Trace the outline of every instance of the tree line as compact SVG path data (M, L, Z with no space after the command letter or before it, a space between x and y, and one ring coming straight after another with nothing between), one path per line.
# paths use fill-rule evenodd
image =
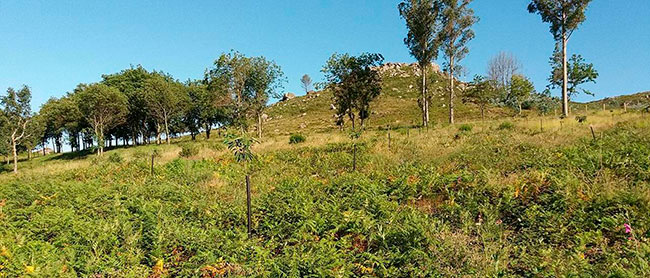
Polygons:
M269 98L278 96L284 81L284 75L281 69L275 62L264 57L248 57L235 50L221 55L205 73L202 79L179 81L169 74L161 71L150 71L140 66L131 67L117 73L103 75L101 81L89 84L80 84L61 98L50 98L36 113L31 110L31 90L27 85L18 89L8 88L6 95L0 97L0 153L9 164L9 156L13 158L16 173L18 152L25 151L29 160L35 147L40 145L44 153L51 142L54 152L61 153L64 142L68 144L73 152L91 149L101 156L106 146L129 145L170 142L170 138L183 134L189 134L193 140L202 131L208 139L213 128L223 126L233 126L243 130L249 128L248 117L257 119L255 126L259 137L262 133L262 116Z

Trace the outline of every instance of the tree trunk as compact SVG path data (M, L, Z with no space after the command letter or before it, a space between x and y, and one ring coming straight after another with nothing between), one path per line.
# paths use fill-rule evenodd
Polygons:
M453 99L454 101L454 73L453 75L454 69L454 57L452 56L450 57L449 72L450 91L449 98L449 122L450 124L454 124L454 104Z
M426 93L426 66L421 66L422 84L422 110L423 116L422 114L423 120L423 126L428 126L428 111Z
M522 113L522 108L521 101L518 101L518 110L519 108L518 112L519 110L519 115L523 114Z
M481 120L483 121L485 120L485 116L484 112L485 108L484 105L482 105L480 106L481 114Z
M257 119L258 123L257 128L258 138L262 138L262 118L261 113L257 113Z
M170 142L170 135L169 131L167 115L165 115L164 119L165 129L166 138L166 142L169 146Z
M211 125L210 125L206 123L206 128L205 132L206 134L206 139L210 139L211 131Z
M563 114L565 117L569 117L568 100L568 81L567 58L567 45L568 41L567 35L565 30L563 28L562 37L562 45L563 75L562 96L563 110ZM563 17L566 18L566 14L563 14Z
M17 148L16 144L17 144L14 138L12 138L13 156L13 164L14 168L13 170L14 174L17 174L18 172L17 161L18 163L17 156Z

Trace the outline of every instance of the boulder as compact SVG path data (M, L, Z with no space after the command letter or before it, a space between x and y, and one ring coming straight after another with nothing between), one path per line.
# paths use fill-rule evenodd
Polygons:
M294 94L290 92L286 93L285 93L282 98L281 101L286 101L292 99L296 97L295 94Z

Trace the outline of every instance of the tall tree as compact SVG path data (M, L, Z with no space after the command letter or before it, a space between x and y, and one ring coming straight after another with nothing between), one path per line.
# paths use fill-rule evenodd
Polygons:
M383 56L379 54L364 53L357 57L346 54L338 54L334 53L326 63L322 70L326 78L326 88L332 91L334 103L337 109L337 124L343 125L346 114L352 123L352 128L355 129L355 121L358 116L361 126L370 114L370 102L381 93L381 77L373 68L382 64L383 60Z
M231 116L230 122L243 130L247 128L246 116L251 97L249 90L246 90L246 82L250 74L251 66L249 58L238 52L234 51L222 54L214 63L212 68L206 70L204 81L207 86L208 92L218 95L226 95L230 100L228 104Z
M166 143L170 145L170 119L177 116L183 109L183 104L187 103L186 101L187 93L183 88L182 84L172 78L171 76L160 73L156 73L144 82L143 91L148 110L153 116L156 121L158 141L160 138L159 136L161 124L164 127L166 136Z
M251 111L257 121L257 132L258 138L262 138L262 126L263 122L262 115L264 110L267 106L268 99L271 97L279 97L278 89L282 88L283 78L284 75L281 69L274 61L270 61L263 57L255 57L250 59L251 68L249 77L247 79L246 85L251 95L250 102Z
M437 37L440 27L439 20L441 4L439 0L405 0L398 5L398 9L402 18L406 21L408 32L404 42L409 49L411 54L417 61L420 69L421 81L419 85L422 93L418 101L422 112L422 121L424 127L428 126L429 120L429 104L431 97L427 89L427 83L426 76L432 61L437 58L440 46Z
M45 133L46 125L45 117L44 119L40 114L36 114L32 116L32 120L27 124L27 128L29 135L22 140L21 145L26 150L27 154L27 159L29 160L32 158L33 150L40 144L42 144L44 149L46 145L41 141Z
M550 24L550 31L553 35L558 45L561 45L562 83L562 98L563 116L569 116L568 104L569 100L568 91L567 47L568 41L573 33L586 18L585 11L592 0L532 0L528 7L529 13L537 13L541 16L542 21Z
M124 122L128 113L128 102L127 97L118 90L101 83L89 84L91 85L80 84L77 89L78 93L76 98L78 102L79 109L93 129L95 138L97 142L98 151L97 152L98 156L102 156L104 152L104 141L106 132L112 128Z
M535 89L532 83L529 79L522 75L517 74L512 76L512 79L510 83L510 88L509 90L512 97L518 108L519 114L523 113L522 112L522 104L525 100L529 98L531 94L533 94Z
M26 140L32 135L28 126L32 120L32 113L30 105L31 99L31 89L25 85L18 91L12 88L7 88L7 95L0 98L0 102L6 122L6 134L8 134L9 143L13 157L13 172L18 173L17 159L18 155L17 148L19 144Z
M481 114L481 119L485 119L485 109L489 103L498 97L499 90L496 81L477 75L474 79L469 85L463 96L463 101L469 103L473 103L479 106Z
M305 93L308 93L312 87L312 80L310 76L306 74L305 74L301 77L300 82L301 80L301 85L305 91Z
M584 58L580 55L573 54L566 64L567 76L566 87L568 101L572 100L572 97L580 93L582 93L593 96L593 92L585 89L581 89L580 85L587 83L595 83L599 75L593 64L585 62ZM563 86L564 82L563 74L562 55L559 51L556 51L550 61L552 72L549 78L549 89L555 89Z
M442 0L443 5L442 12L442 30L440 34L441 45L447 59L446 64L446 68L448 72L449 82L449 123L454 124L454 80L461 72L461 67L458 63L470 52L466 44L475 37L475 33L471 28L478 20L473 11L469 6L472 0Z

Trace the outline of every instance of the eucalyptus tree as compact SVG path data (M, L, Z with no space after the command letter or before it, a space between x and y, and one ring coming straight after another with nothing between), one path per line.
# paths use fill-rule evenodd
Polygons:
M220 102L228 106L230 113L230 122L243 130L247 127L246 116L248 110L249 100L251 99L250 90L246 90L246 83L251 71L251 63L249 58L240 53L232 50L231 52L222 54L218 59L214 61L213 66L205 71L204 82L207 86L208 92L217 96L226 96Z
M29 121L27 125L27 129L29 132L29 136L27 136L22 140L21 145L26 151L28 160L32 159L33 150L41 143L44 149L47 146L43 143L42 139L45 133L46 127L46 119L39 114L34 114L31 121Z
M262 138L262 129L263 121L262 116L270 97L274 97L278 98L280 95L278 90L281 89L284 81L284 74L279 66L274 61L270 61L263 57L255 57L250 59L250 71L246 83L246 89L250 97L249 101L249 105L251 112L257 120L257 134L258 138Z
M154 73L151 77L145 80L142 90L148 110L156 122L158 142L160 139L160 133L161 125L164 127L166 136L166 143L170 145L170 119L179 115L183 110L183 104L187 103L187 94L182 84L175 80L171 76L160 73Z
M326 89L332 90L334 104L337 110L337 124L343 125L346 114L352 123L352 128L355 129L355 122L357 117L359 118L361 127L370 114L370 102L381 93L381 78L378 72L374 68L381 65L384 57L380 54L364 53L356 57L348 54L338 54L334 53L329 59L321 71L325 74L326 80Z
M469 6L472 0L442 0L442 30L440 33L440 38L442 49L447 59L446 64L446 69L448 73L449 83L449 123L454 124L454 80L460 73L462 68L458 63L469 53L469 49L466 44L475 37L475 33L471 28L478 20L473 11Z
M569 102L577 94L582 93L593 96L595 94L588 90L580 88L581 85L587 83L595 83L599 75L593 64L585 62L584 58L580 55L574 54L567 62L565 66L563 66L562 53L556 51L549 61L552 68L551 76L548 79L550 83L548 87L552 89L563 87L564 83L564 67L567 71L566 80L566 95Z
M7 95L0 97L0 102L6 124L3 128L5 134L6 134L13 158L13 172L18 174L18 168L17 164L18 160L18 145L33 135L29 125L32 120L31 101L31 89L25 85L21 89L16 90L11 87L7 89Z
M528 7L529 13L536 13L540 15L543 22L550 23L550 30L555 40L557 45L561 45L562 85L562 100L563 116L568 116L569 112L568 108L569 94L567 59L567 46L570 38L574 31L578 29L579 25L586 20L585 11L592 0L532 0Z
M411 55L417 60L420 69L421 81L419 85L421 88L421 96L418 101L422 111L422 122L424 127L428 126L429 120L429 103L432 96L428 93L426 76L432 61L437 58L440 46L437 37L440 30L440 22L441 2L438 0L406 0L397 5L401 16L406 22L408 32L404 42L409 49Z
M78 85L75 99L76 99L79 110L83 115L93 130L94 135L97 142L98 151L97 152L98 156L103 156L104 150L104 140L106 132L119 124L124 123L128 114L128 101L127 97L114 87L110 87L102 83L95 83L90 85L82 84Z

